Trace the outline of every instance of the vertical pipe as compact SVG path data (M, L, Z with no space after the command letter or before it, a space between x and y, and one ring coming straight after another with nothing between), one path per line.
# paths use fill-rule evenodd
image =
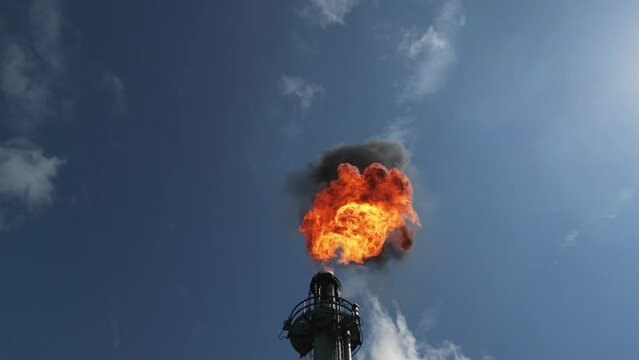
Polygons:
M345 351L344 360L351 360L351 355L352 357L351 350L351 337L350 330L349 332L347 329L346 334L344 341Z
M313 360L341 360L338 351L337 352L338 344L337 339L333 336L329 334L325 331L323 331L314 336L313 347Z

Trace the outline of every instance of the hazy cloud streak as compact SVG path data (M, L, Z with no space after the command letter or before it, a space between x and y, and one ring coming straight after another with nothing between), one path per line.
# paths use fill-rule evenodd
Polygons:
M420 31L416 26L405 31L399 46L399 53L404 56L409 65L410 74L400 95L400 102L413 102L421 100L424 96L436 92L442 84L449 67L456 59L453 41L457 30L465 25L465 17L462 12L461 2L457 0L447 0L442 11L436 19L434 24L429 26L425 31Z
M64 56L61 44L62 26L64 21L58 0L34 0L31 6L29 15L31 30L33 37L34 46L39 56L50 69L55 72L59 72L63 70L64 66Z
M621 189L617 198L614 202L612 206L605 212L604 218L611 220L615 220L617 216L622 207L630 201L635 197L635 190L631 188Z
M569 248L576 246L578 237L580 235L580 231L576 229L574 229L568 233L562 240L559 245L558 255L562 254L564 252Z
M52 78L49 73L43 72L33 53L27 49L13 43L4 44L4 56L2 63L0 86L7 103L5 112L12 125L24 132L31 130L41 124L44 118L54 112L51 103L52 95L51 88Z
M127 108L126 93L125 87L121 79L113 73L111 71L105 70L103 80L105 87L112 93L113 97L113 101L112 112L115 114L121 114L125 112Z
M286 75L282 77L280 82L282 94L286 96L291 96L298 99L300 108L303 114L309 109L312 104L313 100L324 89L319 85L310 83L299 77L291 77Z
M302 9L300 12L300 16L308 18L317 23L323 28L325 28L331 25L338 24L342 25L345 24L344 19L347 14L358 4L358 0L309 0L307 4Z
M61 41L62 27L64 20L57 0L34 0L29 9L29 26L31 42L21 41L16 37L11 37L2 45L4 52L1 71L0 87L7 103L5 112L10 123L23 133L27 133L40 126L46 117L54 115L61 107L55 105L65 102L60 98L55 96L55 91L64 81L65 64L64 51Z
M401 143L406 147L415 140L416 135L413 128L414 118L406 116L399 116L391 121L387 122L382 132L382 138Z

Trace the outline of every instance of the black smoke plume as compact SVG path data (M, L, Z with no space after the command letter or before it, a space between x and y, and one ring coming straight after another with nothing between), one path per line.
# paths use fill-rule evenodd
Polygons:
M318 160L310 163L307 170L293 174L289 178L288 185L293 194L305 197L311 201L314 195L319 191L330 184L331 181L336 180L338 176L337 171L339 164L344 163L348 163L358 168L361 172L369 165L376 162L381 164L388 168L397 168L402 170L408 165L408 153L402 144L394 141L378 139L370 139L366 143L359 145L339 145L323 153ZM308 206L304 211L308 210Z

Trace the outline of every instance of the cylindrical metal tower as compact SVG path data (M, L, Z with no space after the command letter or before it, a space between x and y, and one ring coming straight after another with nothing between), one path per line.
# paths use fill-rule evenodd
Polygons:
M283 330L287 332L286 336L290 341L295 350L303 357L313 350L313 358L317 360L350 360L352 354L358 350L362 343L361 321L359 315L359 309L358 305L341 298L341 284L335 275L329 272L323 271L316 273L311 282L308 297L294 307L288 319L284 321Z

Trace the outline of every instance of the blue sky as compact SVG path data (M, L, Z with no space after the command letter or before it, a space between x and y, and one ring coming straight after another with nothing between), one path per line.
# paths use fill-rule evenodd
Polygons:
M29 0L0 4L0 275L0 357L4 359L145 359L295 358L294 350L276 336L291 307L305 296L309 278L319 268L306 254L303 236L297 232L299 209L286 190L286 179L336 144L359 144L374 136L403 142L412 157L408 171L415 188L415 204L424 224L408 257L377 270L354 267L336 269L349 297L362 305L366 343L359 359L588 359L633 358L637 351L639 252L638 240L639 140L639 4L635 1L597 1L327 0L214 2Z

